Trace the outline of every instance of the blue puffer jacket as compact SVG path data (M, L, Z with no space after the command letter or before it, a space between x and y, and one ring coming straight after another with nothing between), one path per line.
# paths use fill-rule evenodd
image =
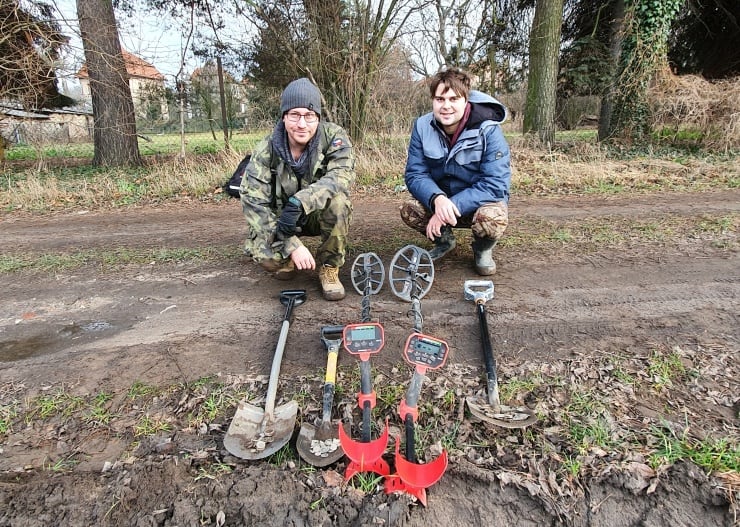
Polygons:
M431 210L431 199L442 192L450 198L463 216L471 215L483 204L502 201L508 202L511 177L509 146L499 125L506 119L506 109L499 101L482 92L471 91L468 99L471 104L471 112L465 129L451 149L447 137L431 112L420 117L415 122L411 136L405 173L405 183L411 194L426 207Z

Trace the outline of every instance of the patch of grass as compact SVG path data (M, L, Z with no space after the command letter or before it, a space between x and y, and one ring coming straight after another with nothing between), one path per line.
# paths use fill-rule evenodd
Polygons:
M127 393L127 397L132 400L157 394L159 390L154 386L149 385L144 383L140 381L135 381L129 389Z
M108 408L108 403L112 400L113 395L107 392L101 392L94 397L86 418L87 421L93 423L101 425L108 425L113 417L113 415Z
M679 354L674 349L669 353L665 353L654 349L648 362L647 371L653 383L653 386L659 391L672 386L674 381L685 375L686 371Z
M10 402L12 403L0 405L0 435L4 435L12 431L12 423L18 416L18 402Z
M84 407L86 401L81 397L71 395L65 392L63 388L59 388L54 393L41 395L33 399L28 405L29 410L26 416L27 423L36 418L45 419L56 416L69 417L78 410Z
M552 233L551 238L554 241L562 243L570 243L573 239L573 235L568 228L559 228Z
M460 422L455 420L451 425L446 427L440 441L444 449L448 451L448 452L459 449L459 447L457 443L460 429Z
M575 443L581 452L587 452L590 446L608 447L612 444L610 431L608 423L602 418L597 418L585 424L574 421L571 421L568 426L568 433L570 437Z
M203 466L199 467L197 476L195 476L194 481L198 481L202 479L216 480L221 476L231 474L233 471L233 467L224 463L214 463L207 466Z
M566 456L562 461L563 466L566 470L570 477L574 478L578 477L580 473L582 468L582 464L580 460L576 457L570 456Z
M276 452L267 458L267 462L272 465L279 467L286 465L287 463L296 459L296 453L289 442Z
M48 462L44 464L44 469L48 471L57 473L71 471L79 462L70 457L71 458L61 458L54 462Z
M542 379L536 375L535 377L523 379L519 379L515 377L510 379L506 382L499 385L500 391L500 397L502 401L519 400L527 393L531 392L542 383Z
M210 261L221 259L229 259L241 257L242 253L239 247L226 246L228 247L142 249L120 248L113 250L95 250L66 254L19 255L7 254L0 255L0 273L10 273L24 271L31 271L49 273L61 272L81 267L87 265L98 265L104 268L114 270L126 265L166 264L187 262Z
M689 460L709 472L724 472L729 471L740 472L740 444L727 438L698 440L689 438L685 433L680 437L668 427L655 427L651 430L659 445L650 456L649 463L651 467L656 468L662 465L671 465L680 460Z
M351 485L365 494L369 494L378 490L380 484L383 480L383 477L371 472L359 472L354 474L350 480Z
M147 436L154 435L161 432L165 432L172 429L171 425L161 418L148 415L143 415L139 420L134 427L134 437Z

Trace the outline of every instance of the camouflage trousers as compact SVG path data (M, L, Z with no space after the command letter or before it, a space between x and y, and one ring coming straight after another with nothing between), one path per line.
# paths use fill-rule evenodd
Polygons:
M340 268L345 262L348 235L353 209L349 197L342 194L337 194L329 201L324 209L310 213L300 219L298 223L296 236L321 236L322 244L317 248L315 256L318 267L325 264ZM245 253L251 256L258 263L267 260L283 261L288 259L291 252L301 244L296 243L294 238L283 241L273 240L274 233L270 233L268 241L257 233L252 232L245 242Z
M456 228L471 228L474 237L480 239L488 239L498 242L503 235L508 225L508 205L504 202L496 202L483 205L476 210L474 214L458 218ZM427 209L414 199L410 199L402 204L400 211L401 218L405 224L426 236L426 228L432 215L431 211Z

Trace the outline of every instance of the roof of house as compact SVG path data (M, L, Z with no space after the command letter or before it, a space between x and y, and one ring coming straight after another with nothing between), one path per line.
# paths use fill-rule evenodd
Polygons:
M152 64L129 52L122 50L123 57L126 64L127 73L132 77L148 79L152 80L163 81L165 77ZM76 74L78 78L88 78L89 76L86 64L84 64Z

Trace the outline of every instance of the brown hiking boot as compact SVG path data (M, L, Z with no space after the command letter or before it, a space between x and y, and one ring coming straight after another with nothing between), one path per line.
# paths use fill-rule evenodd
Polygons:
M292 260L288 259L281 261L271 259L269 260L264 260L260 262L260 266L267 271L274 274L274 277L279 280L287 280L292 279L295 275L295 267Z
M323 293L324 299L331 301L342 300L345 296L345 290L339 279L339 268L328 265L322 265L318 272L320 282Z

